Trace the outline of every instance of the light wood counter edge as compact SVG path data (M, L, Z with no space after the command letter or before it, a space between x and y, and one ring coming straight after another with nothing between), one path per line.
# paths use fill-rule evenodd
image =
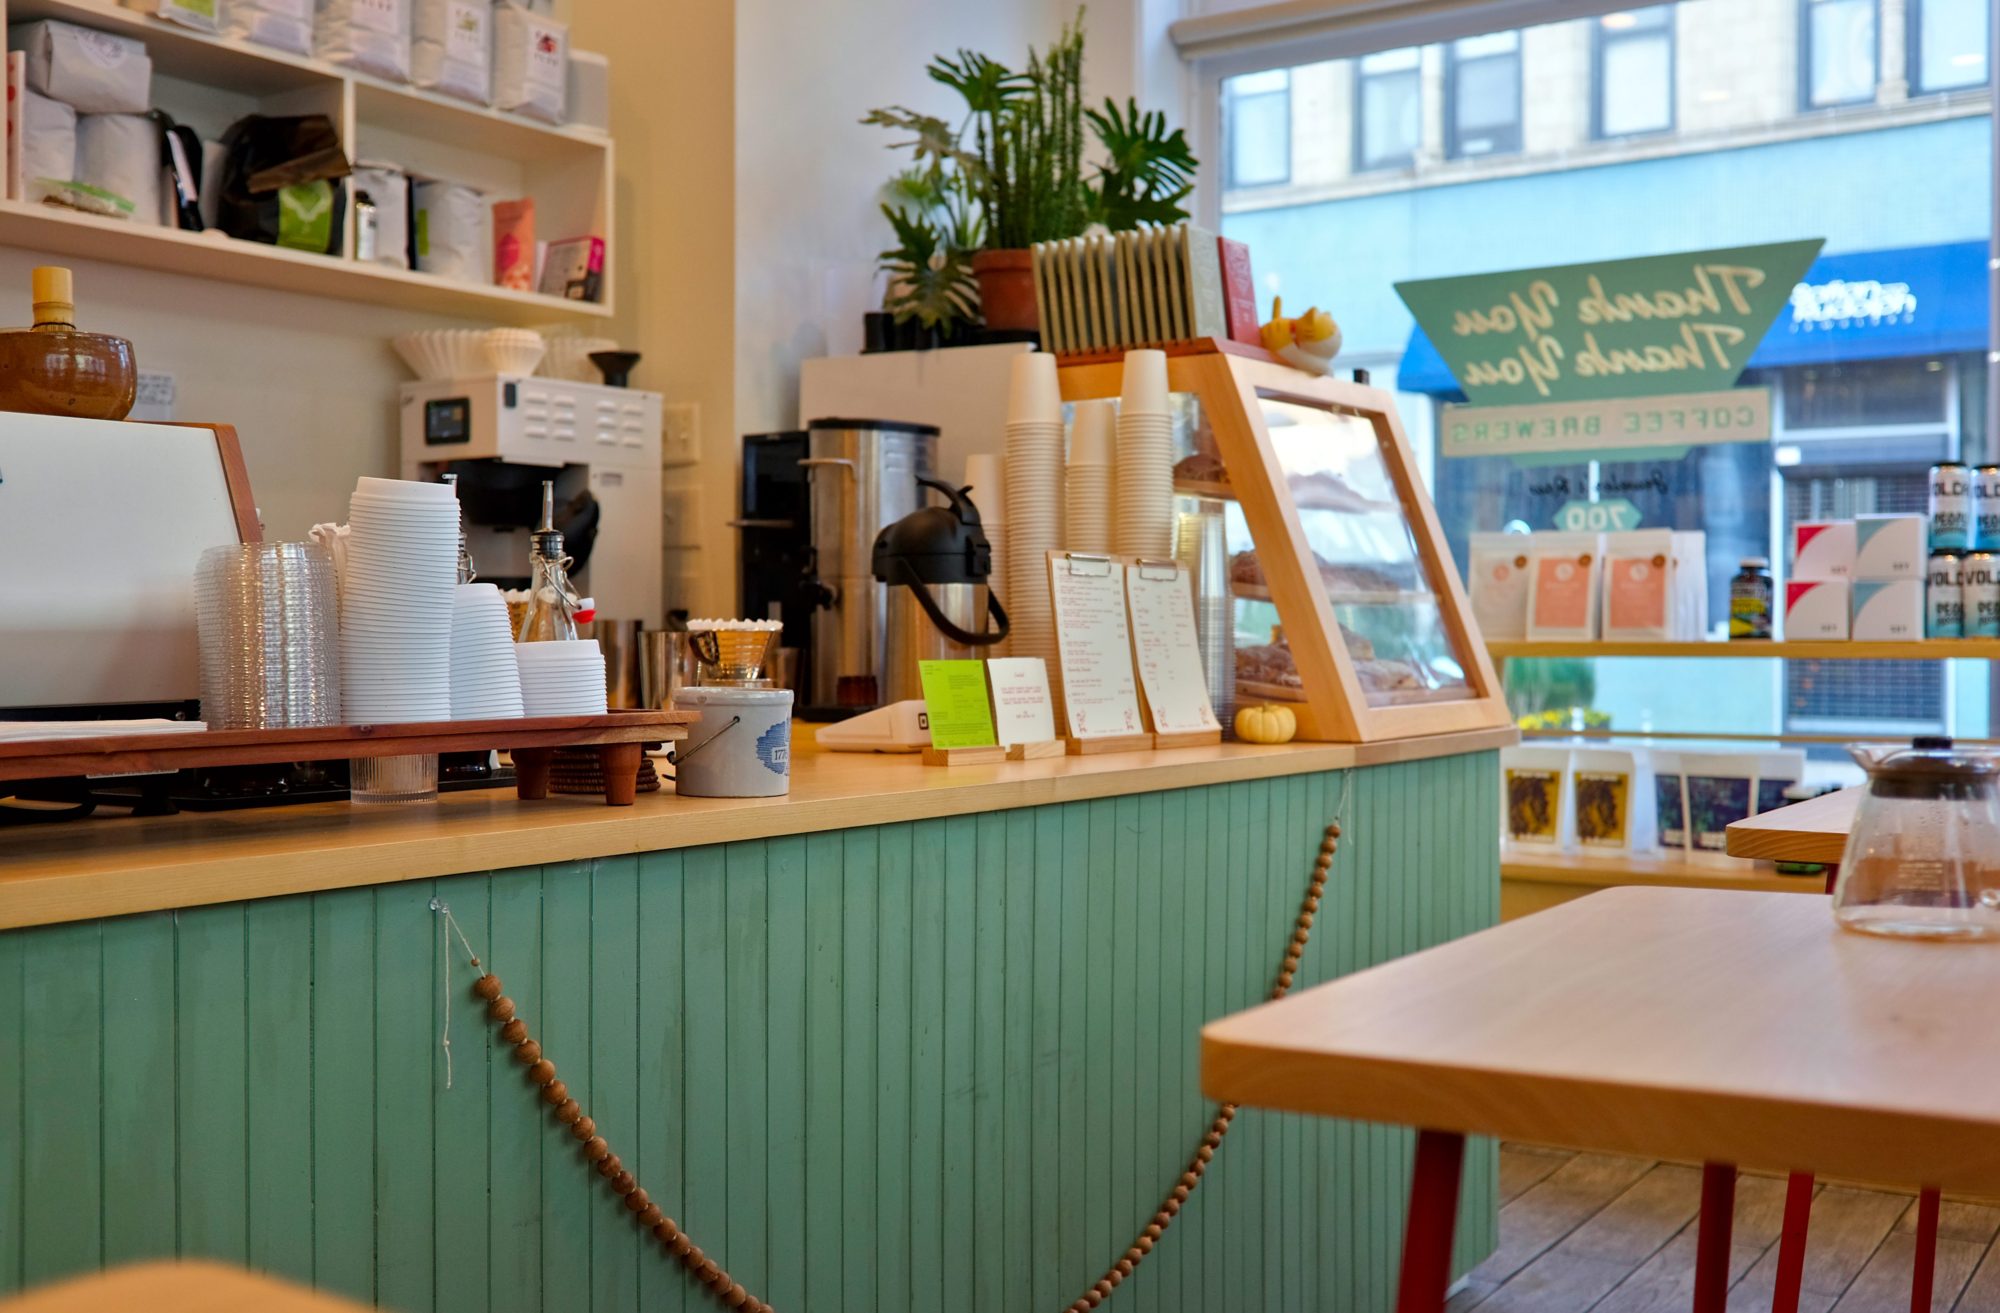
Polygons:
M1726 831L1727 852L1734 856L1776 861L1803 862L1837 865L1841 861L1845 843L1862 792L1858 785L1729 824Z
M435 807L356 809L345 803L143 819L119 817L0 831L0 930L470 873L785 836L1451 756L1511 746L1518 737L1512 726L1372 744L1296 744L1273 748L1239 744L950 768L923 767L915 757L820 753L802 741L794 753L792 795L769 799L679 799L670 794L642 795L633 808L609 808L594 796L519 803L508 790L446 794Z

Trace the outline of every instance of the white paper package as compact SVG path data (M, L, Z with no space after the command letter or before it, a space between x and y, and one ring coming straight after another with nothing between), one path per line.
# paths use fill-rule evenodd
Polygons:
M493 268L493 241L491 209L483 193L464 185L440 181L417 181L414 185L416 268L421 271L468 282L491 284Z
M411 61L411 79L414 84L486 105L492 102L492 7L489 0L414 0L414 32Z
M315 27L315 54L322 59L396 81L407 81L410 73L411 41L411 17L409 0L318 0Z
M126 7L153 14L162 19L196 30L212 33L219 31L218 0L124 0Z
M77 113L66 104L24 89L22 109L22 176L26 201L43 201L53 189L47 184L72 181L77 177Z
M365 193L376 209L376 246L372 262L406 270L409 266L408 234L409 230L410 183L402 170L393 165L378 162L362 161L355 164L348 183L352 197L358 197Z
M494 9L494 102L498 108L558 124L563 123L567 102L568 40L566 24L507 2Z
M152 64L143 42L58 21L42 21L17 26L9 30L9 47L26 52L26 83L31 90L67 104L81 114L144 114L150 107Z
M222 20L224 34L259 44L304 55L312 55L314 36L314 0L222 0Z
M92 114L79 117L77 132L77 181L127 199L134 205L129 217L137 224L160 225L164 200L160 123L146 115Z

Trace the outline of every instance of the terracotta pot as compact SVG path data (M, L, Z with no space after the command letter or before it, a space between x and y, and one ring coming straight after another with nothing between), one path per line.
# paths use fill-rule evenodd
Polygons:
M1035 295L1031 251L1024 249L979 251L971 259L972 272L979 286L984 322L988 328L1008 330L1039 330L1039 317Z

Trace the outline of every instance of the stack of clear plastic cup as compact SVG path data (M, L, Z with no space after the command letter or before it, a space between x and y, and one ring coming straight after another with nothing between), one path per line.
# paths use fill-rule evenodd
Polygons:
M200 656L202 719L213 729L282 729L334 725L342 722L338 632L338 592L332 555L314 543L254 543L219 546L204 553L197 564L195 595Z

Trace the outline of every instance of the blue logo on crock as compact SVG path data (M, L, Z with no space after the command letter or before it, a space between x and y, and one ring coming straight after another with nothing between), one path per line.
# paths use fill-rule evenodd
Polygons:
M780 719L764 731L757 740L756 751L759 760L769 770L782 776L788 775L790 734L789 720Z

